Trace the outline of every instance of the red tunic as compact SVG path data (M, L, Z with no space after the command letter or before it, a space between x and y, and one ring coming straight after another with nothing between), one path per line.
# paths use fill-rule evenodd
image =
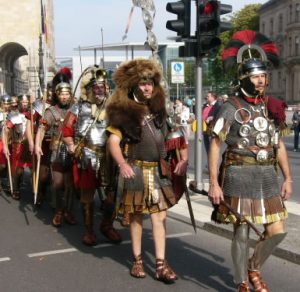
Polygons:
M74 184L76 188L85 189L95 189L99 187L100 187L100 179L97 177L96 172L92 167L90 163L86 169L82 169L78 167L77 161L75 157L74 156L73 163L73 172ZM77 116L71 112L68 112L65 119L61 129L62 135L64 137L70 137L75 138L75 127L77 120Z

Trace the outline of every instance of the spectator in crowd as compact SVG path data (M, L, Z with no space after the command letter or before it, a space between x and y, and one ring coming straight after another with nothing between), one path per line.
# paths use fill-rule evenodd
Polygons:
M292 119L293 124L294 136L294 152L298 151L299 140L300 124L300 102L297 106L297 109L294 111Z
M210 130L211 124L220 107L220 105L217 101L217 95L214 91L209 91L206 96L207 102L204 106L202 110L203 130L203 136L204 144L207 155L208 155L210 142Z

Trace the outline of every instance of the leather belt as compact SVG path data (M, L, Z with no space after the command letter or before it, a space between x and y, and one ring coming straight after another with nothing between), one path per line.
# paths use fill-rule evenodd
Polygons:
M151 162L145 161L135 160L134 159L133 164L138 166L147 168L147 167L151 168L152 167L157 167L159 163L157 162Z
M259 161L255 158L257 157L246 156L243 156L235 153L229 152L227 152L225 162L226 166L231 165L273 165L276 163L276 159L273 157L271 157L264 161Z

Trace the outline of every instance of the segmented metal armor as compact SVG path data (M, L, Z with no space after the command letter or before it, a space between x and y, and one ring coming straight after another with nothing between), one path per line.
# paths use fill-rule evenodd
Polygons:
M51 138L50 146L51 154L51 163L61 163L64 167L71 166L71 156L68 152L65 144L62 139L61 130L62 124L67 113L67 109L60 108L57 104L56 106L51 106L46 109L44 119L49 127L47 133Z
M14 127L13 128L12 134L11 132L12 143L19 143L23 142L25 138L24 136L26 128L27 118L26 120L25 114L18 111L11 111L7 116L7 121L11 123Z
M106 143L107 137L106 132L107 122L105 118L105 113L104 109L98 109L93 115L93 107L91 103L85 101L81 101L77 104L72 106L70 110L77 118L75 130L75 144L80 146L79 153L76 153L78 163L82 169L87 169L89 164L96 171L96 175L100 169L101 180L101 184L105 186L107 179L105 170L106 168Z

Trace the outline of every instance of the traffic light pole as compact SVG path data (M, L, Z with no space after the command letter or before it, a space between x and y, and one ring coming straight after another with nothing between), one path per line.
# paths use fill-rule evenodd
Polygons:
M195 186L197 190L203 190L202 167L202 156L203 140L202 117L202 108L203 104L202 91L202 58L198 56L196 59L196 111L195 113L196 117L197 129L195 135L195 178L196 186Z

